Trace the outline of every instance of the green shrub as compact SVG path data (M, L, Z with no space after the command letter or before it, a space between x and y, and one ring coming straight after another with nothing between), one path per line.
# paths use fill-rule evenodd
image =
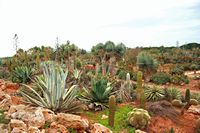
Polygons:
M164 89L161 89L157 87L153 86L155 87L150 88L146 88L145 91L145 95L147 100L150 101L156 101L160 100L164 98L164 94L165 94L163 90Z
M170 67L170 73L173 75L182 75L184 72L184 68L181 66L179 65L174 66Z
M200 93L191 93L191 99L194 99L198 101L199 103L200 101Z
M34 70L30 67L24 66L20 66L22 67L16 67L12 73L12 80L13 82L22 83L27 83L31 81L31 78L34 74Z
M187 77L188 76L182 75L172 75L171 79L171 83L177 84L180 85L184 83L187 84L189 83L189 81Z
M0 124L8 124L10 121L10 119L7 119L4 113L4 112L5 111L0 109Z
M151 78L151 80L153 83L160 84L165 84L169 82L170 82L170 75L166 73L158 73L154 74Z
M8 79L10 77L10 73L9 72L5 70L1 70L0 73L0 79Z
M182 104L181 100L174 99L172 102L172 105L176 107L182 107L183 106L183 102Z
M165 98L168 100L174 100L175 99L180 100L182 96L180 90L179 90L176 88L168 88L170 89L165 89Z
M48 62L43 65L43 76L40 76L36 77L35 82L37 88L41 93L42 91L42 96L32 88L30 86L24 85L26 87L30 90L28 92L24 89L20 90L20 92L25 99L30 103L34 105L44 107L56 112L73 112L78 111L76 110L80 108L80 104L81 103L77 102L77 85L74 85L69 88L66 88L67 84L66 83L66 79L68 74L68 70L64 71L59 65L54 63L55 62Z
M151 117L150 116L148 112L149 111L147 111L143 109L135 108L130 112L128 114L128 122L129 124L137 129L144 129L147 125L148 124Z

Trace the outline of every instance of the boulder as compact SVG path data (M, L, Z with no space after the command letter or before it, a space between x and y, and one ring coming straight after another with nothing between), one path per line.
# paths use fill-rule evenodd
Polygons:
M82 118L79 116L71 114L59 113L57 115L57 123L62 125L66 127L67 128L72 128L76 130L85 130L89 127L89 123L87 119Z
M18 128L12 128L14 129L10 132L13 133L28 133L22 129Z
M28 129L28 133L41 133L39 129L37 127L33 127L31 125Z
M42 108L38 107L34 108L36 107L24 107L21 105L24 109L22 110L18 108L20 107L15 106L15 109L14 107L9 110L8 112L9 112L12 119L18 119L23 121L29 126L37 127L38 128L43 127L44 123L45 125L45 120L42 110Z
M200 105L195 106L197 105L191 105L187 111L188 112L196 115L200 115Z
M19 129L23 131L26 131L27 130L27 126L22 120L12 119L11 118L10 126L12 129L17 128L15 130Z
M96 123L92 125L90 132L93 133L112 133L112 131L108 128L98 123Z
M64 126L60 124L57 124L56 122L52 122L54 123L51 123L49 130L48 128L48 133L54 133L59 131L63 133L69 133L68 129Z
M10 95L9 95L2 91L0 91L0 109L2 109L6 111L9 110L10 107L12 103Z
M55 122L56 117L55 113L52 111L48 109L43 109L42 112L46 123L47 122L52 123L54 120Z

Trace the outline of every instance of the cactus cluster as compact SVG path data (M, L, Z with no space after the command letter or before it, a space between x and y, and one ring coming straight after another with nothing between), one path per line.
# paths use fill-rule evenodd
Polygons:
M109 120L108 118L109 122L109 126L112 126L113 128L114 124L114 122L116 107L116 99L114 95L113 95L109 97Z
M198 101L195 99L190 99L190 100L189 104L192 105L198 105Z
M147 125L149 122L151 117L150 116L148 112L149 111L147 111L143 109L138 108L134 108L131 112L128 113L128 122L129 124L137 129L144 129Z

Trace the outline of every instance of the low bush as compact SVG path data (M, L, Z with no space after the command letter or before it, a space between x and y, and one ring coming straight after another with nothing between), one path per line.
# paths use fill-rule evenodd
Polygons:
M154 74L151 78L151 81L156 84L165 84L169 82L170 82L170 75L166 73L158 73Z
M179 65L175 65L175 66L170 67L170 74L175 75L182 75L184 72L184 68L183 67Z
M171 83L179 85L184 84L182 83L188 84L189 82L189 78L188 80L187 76L183 75L172 75L171 80L170 78L171 82Z

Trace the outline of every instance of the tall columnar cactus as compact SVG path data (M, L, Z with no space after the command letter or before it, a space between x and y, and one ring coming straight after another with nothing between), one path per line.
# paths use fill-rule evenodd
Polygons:
M185 96L185 100L187 103L188 105L190 102L190 90L188 89L186 89Z
M144 108L145 110L146 100L143 88L142 87L142 72L140 71L138 71L137 76L137 90L136 88L137 94L137 99L140 103L140 107Z
M114 120L116 108L116 99L114 95L113 95L109 97L109 120L108 118L109 122L109 125L113 127L114 125Z

